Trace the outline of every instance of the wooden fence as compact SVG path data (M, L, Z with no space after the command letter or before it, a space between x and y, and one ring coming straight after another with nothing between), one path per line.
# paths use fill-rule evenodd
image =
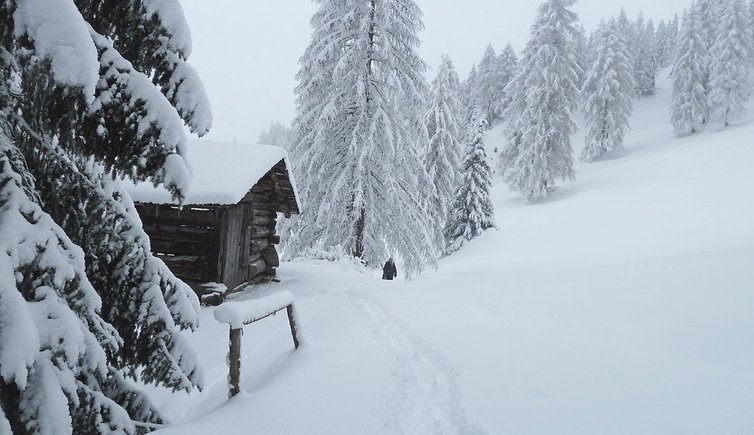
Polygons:
M241 346L241 337L243 333L243 327L276 314L284 309L286 310L295 350L300 344L299 328L295 308L295 299L290 292L284 291L262 298L238 302L226 302L217 308L215 312L215 319L230 326L229 337L229 352L228 356L229 372L228 380L229 386L229 399L240 392Z

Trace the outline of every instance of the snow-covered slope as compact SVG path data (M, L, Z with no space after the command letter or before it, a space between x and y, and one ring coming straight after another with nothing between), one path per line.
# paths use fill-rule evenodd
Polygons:
M440 269L409 282L388 282L344 262L296 262L279 267L283 283L262 288L253 298L284 288L295 293L307 343L294 353L285 316L277 316L246 328L243 344L242 394L227 403L226 377L227 329L212 318L212 309L203 310L204 323L194 338L210 381L203 393L190 396L155 391L154 398L178 424L164 433L393 434L480 433L505 434L754 434L754 153L754 121L751 117L719 133L707 133L680 139L674 138L668 121L669 85L665 80L656 96L638 101L624 155L578 167L577 180L564 186L547 201L528 206L497 182L495 200L499 232L490 232L440 263ZM489 137L491 149L498 137L493 129ZM573 141L578 149L583 143L579 136Z

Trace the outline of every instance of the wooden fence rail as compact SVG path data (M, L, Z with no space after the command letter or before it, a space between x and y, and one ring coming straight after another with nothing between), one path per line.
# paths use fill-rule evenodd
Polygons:
M299 328L295 308L295 300L292 294L286 290L266 297L252 300L236 302L225 302L215 310L215 317L219 322L228 324L230 328L229 335L229 352L228 356L229 372L228 382L229 386L229 398L240 393L241 345L241 339L243 327L276 314L284 309L286 310L295 350L300 344Z

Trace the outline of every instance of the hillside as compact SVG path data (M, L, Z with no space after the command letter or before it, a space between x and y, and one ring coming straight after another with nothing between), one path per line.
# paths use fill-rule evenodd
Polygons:
M748 118L722 132L675 139L668 121L669 83L664 80L657 95L637 102L625 154L577 168L577 178L542 203L527 205L498 182L494 195L499 232L490 232L440 263L440 268L413 281L383 282L378 275L343 262L308 261L283 264L280 268L282 283L257 290L253 297L285 288L297 296L306 344L294 353L285 316L277 316L246 328L243 340L243 394L227 403L226 377L227 330L213 319L211 308L204 308L201 328L192 338L206 371L206 390L191 395L152 391L153 398L178 425L159 433L232 435L249 433L314 434L390 433L619 434L739 434L754 432L754 215L754 109ZM496 129L488 135L490 149L501 141ZM579 135L573 142L578 151L584 142Z

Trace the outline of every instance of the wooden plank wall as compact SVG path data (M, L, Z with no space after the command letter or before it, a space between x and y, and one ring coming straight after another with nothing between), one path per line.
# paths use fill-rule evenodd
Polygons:
M220 272L220 280L231 290L246 282L246 269L248 266L248 244L244 229L248 216L250 207L246 204L240 204L228 208L221 214L221 233L218 260L218 265Z
M175 275L190 284L216 281L218 277L216 265L218 238L217 230L218 208L210 206L186 206L181 209L176 206L165 204L150 204L136 203L135 207L142 221L144 230L150 238L152 252L159 258L163 260Z

